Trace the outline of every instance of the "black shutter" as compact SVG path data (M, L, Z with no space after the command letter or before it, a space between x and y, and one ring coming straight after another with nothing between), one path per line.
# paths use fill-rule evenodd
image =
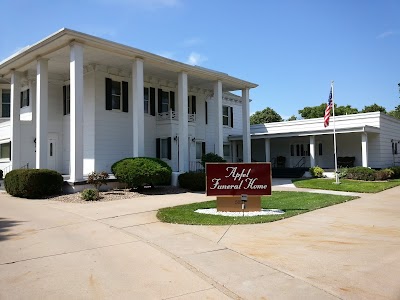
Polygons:
M30 91L28 88L27 93L27 106L29 106L30 100Z
M230 125L233 129L233 107L230 107L230 119L231 123Z
M188 96L188 114L190 114L191 113L190 108L190 96Z
M168 145L168 155L167 155L169 160L171 160L171 151L172 153L171 148L171 137L169 137L167 141Z
M67 88L64 84L63 89L63 115L66 115L66 88Z
M159 158L160 158L160 138L157 138L156 141L156 157Z
M9 152L9 157L11 161L11 159L12 147L11 142L10 140L9 145L10 143Z
M106 94L105 96L106 100L106 110L112 110L112 80L109 78L105 78Z
M128 112L128 82L122 81L122 108L123 112Z
M196 96L192 96L192 114L196 114Z
M20 108L24 107L23 106L23 92L20 92Z
M206 100L205 105L205 124L208 124L208 103Z
M206 151L206 146L205 142L202 142L202 156L205 155Z
M150 114L153 116L155 116L155 88L150 88Z
M172 111L175 111L175 93L172 91L170 91L170 107Z
M162 89L158 89L158 113L161 113L162 111Z

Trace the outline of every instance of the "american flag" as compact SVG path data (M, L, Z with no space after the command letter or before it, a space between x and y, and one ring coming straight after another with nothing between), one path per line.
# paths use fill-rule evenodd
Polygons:
M329 125L330 114L332 107L332 85L331 87L329 97L326 109L325 108L324 123L324 127L330 126Z

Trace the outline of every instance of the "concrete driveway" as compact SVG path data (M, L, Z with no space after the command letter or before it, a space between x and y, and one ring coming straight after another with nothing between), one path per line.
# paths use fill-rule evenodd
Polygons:
M5 193L0 193L0 299L228 299L400 299L400 187L373 195L366 195L359 199L273 223L254 225L226 226L189 226L160 223L155 216L157 208L207 200L204 195L192 193L160 196L153 196L108 202L82 204L12 198Z

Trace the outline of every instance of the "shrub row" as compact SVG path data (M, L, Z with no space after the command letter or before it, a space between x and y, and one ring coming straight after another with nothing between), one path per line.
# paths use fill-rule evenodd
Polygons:
M43 169L17 169L6 174L4 181L4 185L7 192L11 195L24 198L41 198L62 193L63 178L61 174L53 170Z
M386 169L376 170L365 167L352 167L354 168L342 169L340 175L343 178L358 180L370 181L381 180L379 181L386 180L392 178L395 173L391 168Z

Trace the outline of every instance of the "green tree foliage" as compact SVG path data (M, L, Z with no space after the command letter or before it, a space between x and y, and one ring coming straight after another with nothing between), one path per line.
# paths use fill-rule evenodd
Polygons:
M374 104L367 106L366 106L360 111L363 113L371 112L375 112L379 111L383 113L386 113L386 108L382 107L384 106L379 106L378 104L374 103Z
M275 122L279 122L283 121L282 117L275 111L272 108L268 107L264 109L265 110L255 112L254 114L250 116L250 123L251 125Z
M286 120L289 121L297 120L297 117L294 115L293 115Z
M400 105L399 105L397 106L396 106L394 110L391 111L387 114L389 115L396 118L400 119Z
M317 106L309 107L305 107L302 109L298 111L302 118L304 119L319 118L324 116L327 103L322 103L321 105ZM350 105L342 106L337 106L335 103L335 114L336 116L349 114L355 114L359 112L358 109L355 108ZM331 114L332 116L333 112L331 109Z

